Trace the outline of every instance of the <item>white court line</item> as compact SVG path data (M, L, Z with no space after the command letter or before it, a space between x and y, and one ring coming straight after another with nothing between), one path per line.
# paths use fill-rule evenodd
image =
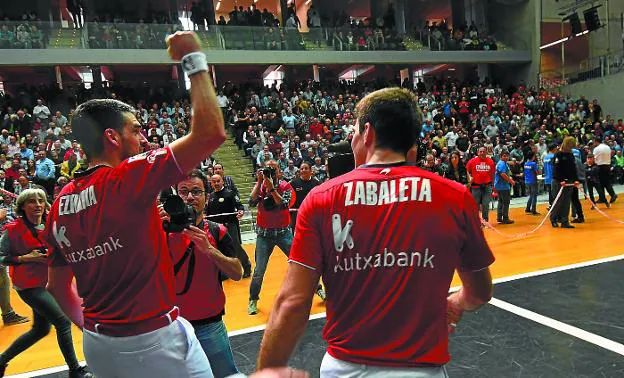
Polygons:
M521 279L534 277L569 270L591 266L614 261L624 260L624 254L620 255L604 258L552 268L546 269L494 279L492 283L496 284L508 282ZM56 373L67 370L67 366L61 366L10 376L6 376L6 378L29 378ZM256 326L228 332L228 336L231 337L265 330L267 324ZM312 320L324 318L327 314L325 312L317 314L311 315L309 319ZM460 286L454 286L449 289L449 293L459 290ZM496 306L493 299L490 303Z
M489 303L494 306L519 316L575 337L587 342L624 356L624 345L595 334L545 316L539 314L529 310L495 298L492 298Z

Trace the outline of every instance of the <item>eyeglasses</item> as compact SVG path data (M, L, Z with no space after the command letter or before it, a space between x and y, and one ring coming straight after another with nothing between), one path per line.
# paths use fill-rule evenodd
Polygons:
M182 197L187 197L189 193L194 197L198 197L205 193L203 192L205 191L198 189L194 189L190 191L183 189L182 190L178 190L178 195L180 195Z

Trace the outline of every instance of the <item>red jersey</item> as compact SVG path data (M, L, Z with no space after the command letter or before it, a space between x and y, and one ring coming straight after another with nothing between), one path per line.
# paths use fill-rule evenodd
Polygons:
M289 260L320 272L327 289L327 322L322 335L328 343L328 353L338 359L354 363L377 366L412 367L442 365L449 361L446 315L448 290L455 270L474 271L487 267L495 260L483 234L475 202L466 187L421 169L400 163L385 165L366 165L314 188L299 209L297 226Z
M115 167L97 166L75 175L75 179L64 187L52 206L46 225L47 239L51 245L50 264L54 266L69 265L75 276L79 295L84 299L84 320L110 325L134 323L159 317L170 311L175 305L173 265L156 205L157 194L162 189L179 181L183 175L170 149L166 147L131 157Z
M487 157L483 160L477 156L468 161L466 168L468 172L472 178L472 184L479 185L484 184L488 184L493 183L493 181L495 170L495 164L492 159Z
M194 248L190 248L190 240L186 235L179 233L169 234L169 245L177 273L175 279L176 300L182 316L189 321L202 320L224 314L225 296L219 276L219 270L213 258ZM204 221L202 226L211 245L218 249L224 256L234 257L234 247L225 227L220 224ZM219 240L215 240L211 227L216 228Z

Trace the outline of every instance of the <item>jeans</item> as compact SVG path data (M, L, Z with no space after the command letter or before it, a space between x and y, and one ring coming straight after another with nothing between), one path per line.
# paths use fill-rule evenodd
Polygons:
M536 211L537 197L538 185L537 183L528 184L527 182L526 187L527 187L529 196L526 207L526 211L531 211L529 212L535 213Z
M563 224L568 224L569 220L568 216L569 216L571 200L572 190L571 186L564 187L560 197L557 201L553 206L552 211L550 217L551 222L559 222ZM552 186L553 195L556 196L561 188L560 183L553 181Z
M482 217L485 221L489 221L489 207L492 196L492 188L491 184L486 186L480 187L477 186L471 187L471 193L477 205L481 212Z
M10 303L10 280L7 271L6 267L0 264L0 310L2 315L7 315L12 314L13 310Z
M402 378L406 377L415 378L447 378L449 377L444 366L436 367L394 368L396 367L381 367L366 365L362 365L339 360L326 353L322 361L320 369L320 378Z
M286 256L289 256L290 251L293 239L292 231L287 227L278 233L265 236L257 236L255 252L255 261L256 265L254 270L250 287L250 300L258 300L264 276L268 263L269 258L273 251L276 245L283 251Z
M215 378L222 378L239 373L235 364L230 342L225 325L223 321L219 321L213 323L203 324L194 326L195 332L203 350L208 358Z
M553 199L554 199L552 191L552 184L545 184L544 186L545 190L548 195L548 201L549 205L552 205Z
M85 329L83 335L83 345L85 358L90 368L97 377L116 378L213 378L209 362L196 336L192 325L185 319L178 317L175 321L166 326L151 332L139 335L126 337L112 337L95 333Z
M56 334L59 347L70 370L78 369L79 365L73 345L71 330L71 322L65 315L52 295L45 288L33 288L16 291L21 299L33 309L33 324L31 330L22 335L11 344L0 356L0 365L7 363L19 354L29 348L49 334L51 327L51 323L56 329Z
M509 213L510 197L510 190L499 190L498 193L497 217L497 221L504 221L509 220L509 216L508 211Z

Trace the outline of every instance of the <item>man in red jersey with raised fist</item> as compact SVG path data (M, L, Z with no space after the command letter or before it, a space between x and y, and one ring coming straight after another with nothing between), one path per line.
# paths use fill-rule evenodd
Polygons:
M142 144L148 143L141 133L141 125L135 116L135 109L120 101L109 99L90 100L80 105L74 112L72 118L73 134L89 157L89 169L75 176L74 181L63 188L53 205L47 220L47 238L51 245L48 288L70 319L84 331L83 343L85 357L97 377L163 377L213 377L210 365L188 321L180 317L176 304L174 268L157 208L157 194L163 189L176 183L218 148L225 139L222 113L218 106L199 38L192 32L178 32L166 38L171 59L182 61L182 68L191 79L193 115L190 133L162 148L140 154ZM75 276L76 286L71 285Z
M421 116L412 92L399 88L386 88L367 95L357 106L357 122L352 144L357 169L314 188L300 207L289 267L262 341L257 368L285 366L307 324L314 289L321 275L326 286L327 322L322 335L329 345L321 366L321 377L357 376L362 377L446 377L444 365L449 361L447 311L455 324L463 312L477 309L491 298L492 284L488 267L495 260L483 236L475 202L466 187L411 165L416 151L415 142L420 132ZM455 269L465 285L458 292L447 296Z
M480 209L481 215L484 221L489 222L489 205L492 198L492 191L495 173L495 164L493 160L487 156L487 149L484 147L480 147L477 152L477 156L468 161L466 165L466 169L469 174L470 184L470 191L473 198Z

